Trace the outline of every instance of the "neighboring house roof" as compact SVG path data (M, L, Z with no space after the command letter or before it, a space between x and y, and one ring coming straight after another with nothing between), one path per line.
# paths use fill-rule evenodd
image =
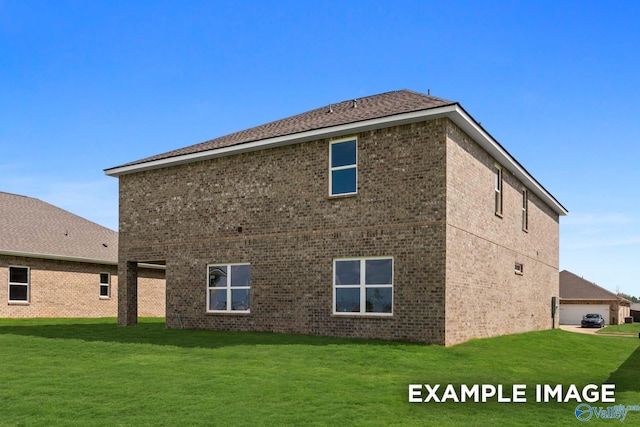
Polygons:
M118 242L118 233L52 205L34 198L0 192L0 254L31 257L112 264L117 264Z
M399 90L328 105L300 114L197 144L104 170L108 176L117 176L209 159L239 153L333 137L445 117L451 120L459 126L492 156L554 210L559 215L567 215L567 210L518 162L456 102L443 99L407 90Z
M640 311L640 303L635 303L631 304L631 305L630 309L634 311Z
M577 275L566 270L564 270L559 273L559 291L561 299L572 300L609 300L629 302L629 301L616 295L616 294L605 289Z

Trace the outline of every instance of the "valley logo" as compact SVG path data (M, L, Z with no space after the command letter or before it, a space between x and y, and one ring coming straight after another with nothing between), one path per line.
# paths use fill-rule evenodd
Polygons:
M575 408L575 415L578 420L585 422L590 420L594 417L597 419L617 419L622 422L624 421L629 411L640 411L640 405L631 405L627 406L623 405L618 405L606 407L594 407L586 403L582 403Z

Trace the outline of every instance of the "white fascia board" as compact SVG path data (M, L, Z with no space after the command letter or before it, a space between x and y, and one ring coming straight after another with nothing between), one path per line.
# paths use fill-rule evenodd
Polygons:
M76 257L47 254L32 253L28 252L12 251L0 250L0 255L4 255L21 257L36 258L53 260L57 260L87 263L109 265L116 265L119 263L117 261L113 261L101 259L97 259Z
M264 149L322 139L327 139L355 133L446 117L454 122L503 166L517 177L523 184L544 201L558 214L564 216L569 212L545 189L488 133L457 103L450 105L367 120L271 138L190 154L178 156L126 166L112 168L104 171L106 175L116 177L123 175L189 163Z
M457 111L453 114L447 116L473 139L484 149L502 166L508 170L522 182L524 186L535 194L551 207L558 215L563 216L567 215L568 211L532 176L488 133L462 108L456 104Z
M104 171L106 175L116 177L122 175L210 159L235 154L288 145L360 132L420 121L428 118L429 120L445 116L456 108L452 105L447 106L367 120L335 126L307 131L294 134L259 140L206 151L178 156L126 166L112 168Z
M0 255L12 256L29 258L33 258L64 261L77 262L96 264L117 266L119 262L113 261L87 258L64 256L48 254L43 254L26 252L14 251L0 250ZM146 263L143 262L138 264L141 268L164 270L166 269L166 265Z

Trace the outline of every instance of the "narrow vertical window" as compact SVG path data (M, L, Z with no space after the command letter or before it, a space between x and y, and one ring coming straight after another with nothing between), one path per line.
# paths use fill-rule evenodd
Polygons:
M346 140L336 141L330 143L330 172L329 183L331 196L340 195L357 194L357 140L353 138Z
M502 191L503 185L502 168L496 165L494 170L495 174L495 212L497 216L502 216L503 212Z
M522 191L522 227L523 231L528 231L528 192L525 188Z
M207 275L207 312L250 312L250 264L228 264L226 265L209 265Z
M108 273L100 273L99 296L101 298L105 298L105 299L110 297L110 274Z
M30 274L28 267L9 267L9 302L29 302L29 292Z

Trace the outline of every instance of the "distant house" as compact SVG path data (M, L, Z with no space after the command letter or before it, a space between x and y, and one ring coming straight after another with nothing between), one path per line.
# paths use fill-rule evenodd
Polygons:
M118 272L117 261L118 233L34 198L0 192L0 284L0 317L108 317L117 315ZM142 268L138 275L139 299L139 313L145 316L165 316L165 289L164 270L160 268Z
M630 310L630 314L633 318L634 323L635 322L640 322L640 303L635 303L631 305Z
M401 90L332 104L288 118L106 170L106 174L120 179L120 324L136 324L136 268L142 261L167 265L167 326L242 331L268 331L351 337L409 340L450 345L473 338L552 328L554 320L551 307L558 295L559 218L568 211L517 161L457 103L406 90Z
M560 279L560 324L580 324L582 317L589 313L597 313L603 316L607 324L612 324L614 325L624 323L625 317L630 317L630 310L631 302L569 271L564 270L559 273Z

